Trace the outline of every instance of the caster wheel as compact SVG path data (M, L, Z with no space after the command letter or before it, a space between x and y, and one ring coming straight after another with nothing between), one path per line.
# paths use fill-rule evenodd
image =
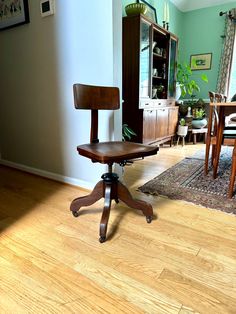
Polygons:
M146 216L146 219L147 223L151 223L153 218L152 216Z
M74 217L78 217L79 215L77 211L72 211L72 213Z
M106 237L104 236L100 236L99 241L101 243L102 243L106 241Z

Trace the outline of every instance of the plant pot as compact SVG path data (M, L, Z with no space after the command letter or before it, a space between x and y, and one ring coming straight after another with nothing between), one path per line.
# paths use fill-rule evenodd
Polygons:
M130 4L125 7L125 11L127 15L128 16L132 16L140 14L145 14L147 11L147 6L145 4L141 3L132 3Z
M187 135L188 131L188 126L184 126L178 125L178 129L177 133L180 137L181 136L185 137Z
M204 118L200 119L193 119L192 122L192 128L195 129L199 129L204 128L207 124L207 120Z

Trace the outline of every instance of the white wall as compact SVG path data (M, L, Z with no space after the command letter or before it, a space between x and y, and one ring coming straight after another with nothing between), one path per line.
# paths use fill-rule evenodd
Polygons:
M76 111L73 106L72 84L76 82L98 85L121 86L121 56L121 28L118 35L113 36L114 27L117 28L122 17L121 0L92 0L88 1L78 0L56 0L56 14L46 18L41 18L39 10L39 1L29 0L30 14L30 23L0 33L0 70L1 97L0 110L0 142L2 162L30 170L44 171L45 176L56 174L59 179L65 177L74 178L76 182L85 187L91 187L97 181L104 169L103 165L94 164L89 160L77 155L76 145L89 142L90 116L88 111ZM114 137L114 113L105 111L100 114L100 140L105 140ZM121 124L120 114L118 114L117 125ZM112 19L115 8L116 23Z

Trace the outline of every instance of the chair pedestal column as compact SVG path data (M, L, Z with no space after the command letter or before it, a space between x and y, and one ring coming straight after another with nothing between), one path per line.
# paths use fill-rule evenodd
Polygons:
M106 241L107 226L110 214L111 202L113 199L118 204L120 199L122 201L127 205L132 208L136 209L141 210L146 217L147 222L151 223L153 216L153 211L152 206L148 203L144 201L134 199L127 188L119 181L119 176L115 173L109 172L102 175L102 180L98 182L91 193L87 196L77 198L73 200L71 204L70 209L75 217L79 216L78 210L82 207L91 205L96 202L103 197L104 199L104 206L100 224L99 240L101 243Z

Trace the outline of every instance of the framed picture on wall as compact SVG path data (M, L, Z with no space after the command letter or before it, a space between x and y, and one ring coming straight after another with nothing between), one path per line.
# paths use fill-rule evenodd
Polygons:
M209 70L211 69L212 57L212 53L207 53L203 54L199 54L191 55L190 58L190 64L191 70Z
M5 1L0 1L0 30L3 30L17 26L27 23L29 23L29 15L28 0L3 0Z
M147 12L145 14L147 17L155 23L157 23L157 18L156 9L146 1L144 0L137 0L137 3L142 3L146 5L147 7Z

